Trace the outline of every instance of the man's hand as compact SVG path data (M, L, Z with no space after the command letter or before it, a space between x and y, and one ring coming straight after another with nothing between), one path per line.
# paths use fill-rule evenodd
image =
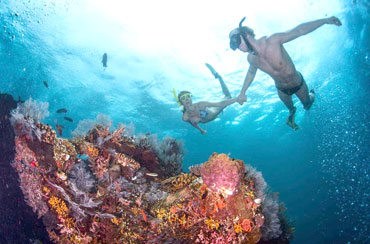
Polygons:
M204 135L208 132L205 130L201 130L201 134Z
M328 18L327 19L327 24L332 24L337 26L341 26L342 24L341 22L337 17L333 16Z
M241 105L243 105L244 101L245 103L247 99L245 94L239 94L239 95L236 99L237 102Z

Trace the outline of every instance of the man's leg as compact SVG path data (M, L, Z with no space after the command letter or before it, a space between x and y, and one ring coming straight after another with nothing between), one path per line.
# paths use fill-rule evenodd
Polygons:
M300 100L304 107L304 109L309 110L313 103L315 98L315 93L313 89L309 92L308 93L308 88L306 82L303 82L302 87L295 93Z
M278 89L278 93L279 97L281 100L289 110L289 116L286 122L288 126L292 127L295 131L296 130L299 128L297 124L295 124L295 118L296 108L293 103L292 98L292 96L286 94L279 90Z

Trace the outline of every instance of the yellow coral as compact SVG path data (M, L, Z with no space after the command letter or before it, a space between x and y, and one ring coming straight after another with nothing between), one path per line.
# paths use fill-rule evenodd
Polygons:
M50 193L50 189L44 186L42 189L45 194L48 195Z
M89 156L92 157L97 157L99 153L99 150L96 148L90 145L89 144L87 148Z
M216 229L216 231L219 227L219 223L220 225L219 221L215 220L212 219L212 218L208 218L210 219L207 219L204 221L208 228L211 229Z
M116 225L119 225L120 223L119 219L115 218L111 219L111 222Z
M186 226L187 222L187 218L186 218L185 214L180 218L178 218L179 222L180 225L185 226Z
M174 177L172 177L161 182L162 184L166 185L168 184L171 191L176 191L180 189L182 189L191 183L196 179L197 179L197 176L190 174L185 173Z
M74 222L73 218L66 218L65 221L64 225L69 229L73 228L75 226L75 222Z
M235 233L239 233L243 231L243 229L241 225L239 224L241 223L238 223L234 224L234 227Z
M48 202L51 206L51 208L55 210L58 214L60 216L64 218L67 216L68 209L64 201L61 199L55 196L51 196Z
M166 213L165 209L161 208L162 209L156 210L157 216L157 218L162 219L166 217Z

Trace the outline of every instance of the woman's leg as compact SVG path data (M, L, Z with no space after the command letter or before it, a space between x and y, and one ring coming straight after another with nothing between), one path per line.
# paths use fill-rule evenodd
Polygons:
M207 68L209 69L216 79L217 78L219 81L223 92L226 97L226 98L230 99L232 98L228 89L224 81L223 80L223 79L215 70L210 64L206 63Z
M230 93L224 81L223 82L223 78L219 75L217 77L219 80L220 84L222 88L222 90L225 96L229 99L231 99L232 98Z

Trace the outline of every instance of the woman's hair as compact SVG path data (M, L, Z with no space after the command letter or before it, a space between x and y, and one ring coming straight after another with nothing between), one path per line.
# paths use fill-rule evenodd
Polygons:
M187 91L181 91L178 95L178 101L182 104L183 104L180 99L182 95L189 93L191 94L191 92Z

